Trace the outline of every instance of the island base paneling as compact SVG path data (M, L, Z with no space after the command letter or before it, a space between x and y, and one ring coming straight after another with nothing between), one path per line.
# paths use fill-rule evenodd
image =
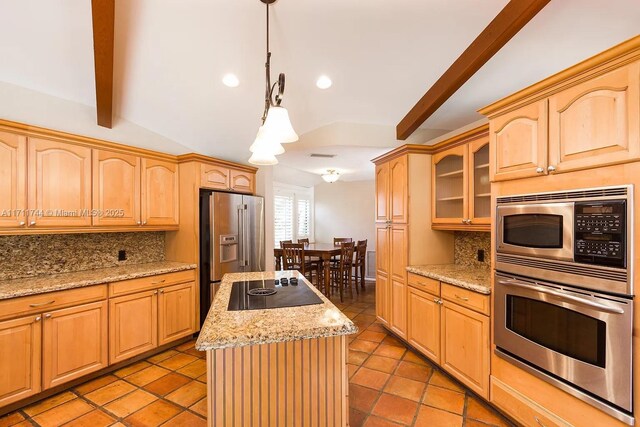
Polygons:
M262 425L295 426L299 425L348 426L348 381L346 367L347 336L330 337L211 350L207 351L208 387L208 426L255 426Z

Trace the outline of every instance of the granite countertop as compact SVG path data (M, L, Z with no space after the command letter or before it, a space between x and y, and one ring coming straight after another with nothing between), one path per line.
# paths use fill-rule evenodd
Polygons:
M427 277L483 294L491 294L491 269L484 267L479 267L457 264L442 264L440 265L431 265L411 266L407 267L407 271L416 274Z
M0 300L50 292L132 279L186 270L195 269L198 265L167 261L127 265L109 268L104 268L51 275L30 277L10 280L0 281Z
M225 275L201 330L195 347L200 351L224 348L299 340L352 334L359 331L353 322L347 317L297 271L269 272L231 273ZM281 277L297 277L305 282L322 300L323 304L256 310L227 311L233 282L245 280L271 280Z

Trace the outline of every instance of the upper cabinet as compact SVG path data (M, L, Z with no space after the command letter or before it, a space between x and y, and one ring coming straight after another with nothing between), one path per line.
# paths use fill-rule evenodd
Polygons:
M23 227L27 224L25 215L27 206L26 179L27 157L27 140L25 136L4 132L0 132L0 228L10 228Z
M640 64L637 51L619 53L615 48L599 57L590 59L481 110L490 118L491 158L491 181L501 181L575 171L640 160Z
M83 146L37 138L29 138L28 149L28 227L34 227L87 226L91 225L92 192L91 185L91 149Z
M491 181L497 181L524 178L543 173L547 167L547 100L542 100L505 114L490 121L490 132L491 172Z
M640 158L640 61L565 90L549 97L549 166L556 169L551 171L557 173L590 168L595 166L632 161Z
M408 157L405 155L393 159L385 163L376 166L376 195L375 199L376 219L377 222L397 223L408 223Z
M93 153L93 208L102 214L93 216L93 225L119 225L130 226L141 225L140 209L141 201L141 159L136 156L109 151L96 149Z
M474 135L465 143L434 154L432 158L432 227L436 229L465 230L473 230L488 231L490 225L491 193L489 174L490 167L489 162L490 143L485 129Z
M250 172L219 165L203 163L201 166L201 187L214 190L220 190L251 194L255 192L255 172Z
M178 195L179 187L178 166L176 163L151 159L142 158L142 225L158 226L173 225L178 225L178 218L179 204Z

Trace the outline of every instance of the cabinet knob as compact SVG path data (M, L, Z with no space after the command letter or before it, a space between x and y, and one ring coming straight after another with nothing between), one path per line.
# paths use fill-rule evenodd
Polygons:
M44 316L45 319L47 319L51 318L52 315L50 313L46 313Z
M19 224L20 227L22 227L26 225L25 221L20 221Z
M146 219L145 221L142 222L142 225L146 225L147 223Z
M37 316L35 319L36 322L39 322L41 320L41 316Z
M163 294L164 292L164 291L162 288L159 292L161 293L159 294Z
M552 172L556 171L556 167L552 165L551 165L547 167L547 171Z
M544 168L540 167L537 167L536 169L536 173L540 174L544 173Z
M137 225L142 225L142 222L141 221L137 221Z
M35 226L36 225L36 221L32 221L28 224L31 226Z
M466 222L466 224L470 225L472 222L472 220L471 219L467 219Z
M157 289L156 291L153 292L154 295L157 295L158 293Z
M462 219L461 223L464 224L466 224L466 219Z

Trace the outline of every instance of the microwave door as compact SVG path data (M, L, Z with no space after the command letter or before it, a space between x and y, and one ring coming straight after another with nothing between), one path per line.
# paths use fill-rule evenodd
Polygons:
M574 203L549 203L547 204L528 204L501 206L497 206L497 252L502 253L568 261L573 261L574 257L573 243L574 239Z

